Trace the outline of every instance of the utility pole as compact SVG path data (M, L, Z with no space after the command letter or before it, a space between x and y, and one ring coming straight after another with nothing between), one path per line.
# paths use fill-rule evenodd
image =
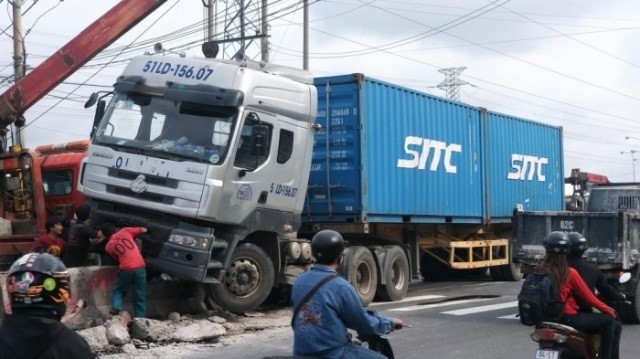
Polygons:
M466 67L456 67L452 68L447 68L437 70L445 75L445 80L436 86L445 91L447 99L455 101L460 101L460 86L469 84L468 82L459 80L460 73L466 69Z
M308 4L308 0L303 0L303 69L308 71L309 67L309 59L308 61L309 53L309 31L308 27L309 21Z
M263 36L261 39L261 60L265 62L269 62L269 53L268 30L268 9L267 0L262 0L262 4L261 8L262 12L261 19L261 25L262 29L261 33Z
M208 0L207 11L207 41L213 41L215 36L217 32L217 22L215 18L217 14L217 0Z
M14 50L14 78L16 82L25 75L25 61L24 40L22 32L22 6L25 0L14 0L10 1L13 7L13 28ZM22 131L21 127L16 126L15 123L10 126L12 127L13 145L16 146L22 147L24 142L24 134ZM19 117L16 121L20 121Z

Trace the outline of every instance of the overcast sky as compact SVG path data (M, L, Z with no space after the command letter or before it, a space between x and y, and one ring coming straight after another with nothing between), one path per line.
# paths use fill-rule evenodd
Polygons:
M632 151L640 151L640 90L640 1L550 0L310 0L310 70L318 76L352 73L356 72L440 96L445 93L436 87L445 78L437 69L465 66L461 79L471 84L461 87L461 101L491 110L564 127L565 175L573 168L603 174L616 182L633 180ZM30 109L25 116L29 125L26 137L29 146L53 142L57 143L87 138L92 121L93 109L85 110L82 106L90 92L109 89L129 58L152 50L159 37L165 48L185 51L188 56L200 56L199 44L205 36L205 13L201 0L170 0L155 12ZM28 66L35 67L119 1L113 0L26 0L22 8ZM299 0L269 0L271 62L298 67L302 66L302 12ZM12 67L11 8L8 0L0 0L0 30L8 29L0 38L0 91L4 92L11 83ZM226 4L220 3L218 9L219 29L223 28ZM258 47L250 46L246 54L257 59ZM250 18L257 19L254 6L249 6ZM640 164L635 173L640 182ZM244 1L253 5L259 0ZM640 152L633 156L640 161Z

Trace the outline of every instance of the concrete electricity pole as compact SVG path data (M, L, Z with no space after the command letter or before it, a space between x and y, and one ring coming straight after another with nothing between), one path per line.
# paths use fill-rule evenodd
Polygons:
M469 84L468 82L459 80L460 73L466 69L466 67L455 67L453 68L447 68L437 70L445 75L445 80L436 86L445 91L447 99L455 101L460 101L460 86Z
M25 0L14 0L10 1L13 7L13 28L14 50L14 79L16 81L25 75L25 59L24 40L22 32L22 6ZM20 128L12 124L13 144L22 147L24 142L24 134Z
M309 59L308 61L309 53L309 34L308 27L309 21L308 4L308 0L303 0L303 69L308 71L309 67Z
M262 4L261 8L262 12L261 18L262 32L263 37L261 39L261 60L265 62L269 62L269 53L268 30L268 7L267 0L262 0Z
M207 40L210 41L214 40L214 38L217 32L217 22L215 18L217 14L217 0L208 0L207 11Z

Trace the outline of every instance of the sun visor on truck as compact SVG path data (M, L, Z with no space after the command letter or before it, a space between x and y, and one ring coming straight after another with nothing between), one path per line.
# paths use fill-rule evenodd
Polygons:
M122 93L128 93L133 92L136 86L144 84L144 78L141 76L119 76L117 81L114 85L114 91Z
M191 102L217 106L238 107L242 105L243 99L243 92L235 90L231 90L203 84L193 85L170 83L164 94L164 98L170 100Z

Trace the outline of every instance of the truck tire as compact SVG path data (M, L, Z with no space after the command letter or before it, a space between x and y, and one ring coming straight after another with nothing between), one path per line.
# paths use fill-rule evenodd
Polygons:
M381 284L377 286L376 298L377 298L383 301L397 301L403 299L406 295L410 278L409 271L409 264L405 253L399 246L391 245L385 247L386 252L383 270L380 277L384 276L386 284Z
M253 244L244 244L237 247L232 255L230 263L224 276L221 283L211 284L207 286L208 293L213 299L218 304L223 308L232 312L240 313L254 309L264 302L269 295L273 287L275 278L274 270L272 262L267 254L259 247Z
M627 299L632 303L629 305L627 305L628 309L625 314L621 314L623 322L633 324L640 324L640 282L637 283L634 291L635 297Z
M523 275L520 270L521 266L521 264L511 262L511 263L507 265L499 266L499 267L502 272L502 277L504 281L518 281L522 280L523 276Z
M367 306L373 301L376 291L378 280L378 273L376 263L372 253L368 248L361 246L354 247L354 252L351 260L349 274L349 281L354 287L360 299L363 306Z

